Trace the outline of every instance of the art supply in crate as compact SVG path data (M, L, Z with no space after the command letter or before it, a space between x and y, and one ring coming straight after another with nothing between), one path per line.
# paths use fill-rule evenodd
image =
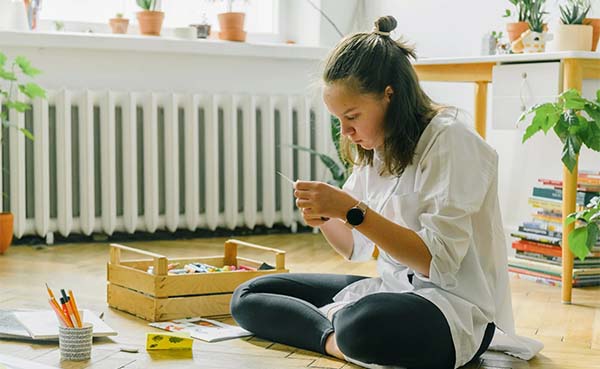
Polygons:
M230 302L234 291L242 283L262 275L290 272L285 267L285 251L231 239L224 242L223 255L188 257L184 259L171 259L158 253L116 244L110 244L110 258L107 267L107 298L109 306L135 315L152 322L184 318L191 316L221 316L230 314ZM259 268L265 260L250 259L238 254L239 247L265 253L269 253L276 269ZM138 257L129 260L121 258L124 252L152 258L143 260ZM185 264L193 264L192 268L185 269ZM216 267L211 273L207 266ZM148 266L154 266L149 274Z
M198 263L190 263L183 266L183 268L168 268L168 274L171 275L189 274L198 273L205 273L228 272L233 272L255 271L258 269L243 265L236 266L234 265L225 265L221 267L217 267L212 265L196 262ZM147 270L148 274L154 274L154 266L149 266Z

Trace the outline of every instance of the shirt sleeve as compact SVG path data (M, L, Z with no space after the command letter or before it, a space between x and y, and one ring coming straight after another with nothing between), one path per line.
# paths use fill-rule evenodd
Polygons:
M353 250L348 260L355 262L365 261L369 260L372 256L374 245L370 240L355 229L352 230L353 242ZM365 184L364 186L365 176L364 167L356 166L353 169L352 173L343 186L343 190L347 192L356 198L362 201L365 201Z
M430 250L432 258L430 265L429 276L430 281L449 291L457 285L456 275L467 252L472 245L474 230L472 226L472 218L480 210L497 170L497 154L473 132L468 131L466 127L456 127L450 126L437 136L429 151L425 154L419 164L420 169L415 184L418 190L422 208L418 218L421 228L416 232Z

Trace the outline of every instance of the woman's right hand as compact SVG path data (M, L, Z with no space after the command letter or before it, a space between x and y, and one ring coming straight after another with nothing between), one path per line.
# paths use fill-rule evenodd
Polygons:
M328 222L329 218L318 216L312 214L308 214L303 211L302 212L302 216L305 222L308 226L315 227L319 227Z

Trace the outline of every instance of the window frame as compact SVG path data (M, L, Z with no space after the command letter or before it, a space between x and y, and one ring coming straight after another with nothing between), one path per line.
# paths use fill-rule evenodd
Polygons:
M67 21L53 19L40 17L38 24L37 30L47 32L58 31L56 28L56 22L61 22L64 28L60 31L71 32L96 33L112 33L108 23L108 19L104 22L78 21L67 20ZM272 15L272 32L258 32L248 31L248 39L252 42L278 43L283 42L282 21L286 6L286 1L278 0L272 0L274 9ZM128 32L124 35L139 35L137 20L130 18L130 22ZM161 36L168 37L172 37L176 27L162 27ZM219 30L218 24L214 29ZM44 13L42 8L41 14Z

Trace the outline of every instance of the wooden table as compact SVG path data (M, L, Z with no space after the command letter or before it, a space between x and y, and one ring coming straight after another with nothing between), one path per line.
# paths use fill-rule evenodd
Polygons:
M583 79L600 79L600 52L548 52L550 53L530 54L497 55L474 57L448 58L431 58L418 61L414 65L421 81L450 82L473 82L475 87L474 110L475 129L485 139L486 135L487 93L488 83L492 83L492 68L496 65L512 63L527 63L545 61L559 61L562 77L562 91L574 88L581 91ZM574 227L573 223L563 228L562 249L563 270L562 275L562 303L571 303L573 266L573 255L568 246L568 234ZM576 165L572 173L563 165L563 199L562 210L563 224L567 215L575 211L578 169Z

